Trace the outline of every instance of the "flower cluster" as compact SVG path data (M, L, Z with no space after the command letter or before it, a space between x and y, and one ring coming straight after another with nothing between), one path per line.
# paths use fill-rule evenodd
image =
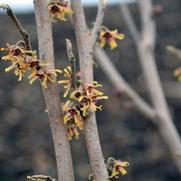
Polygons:
M29 83L32 84L35 80L39 79L41 83L41 85L45 88L47 88L47 82L57 83L56 82L57 73L62 73L62 71L58 69L52 69L49 65L48 63L41 63L38 61L37 60L37 65L32 66L31 69L31 73L29 77L27 78L30 79Z
M78 139L80 134L79 132L83 129L85 120L89 115L89 110L91 110L95 112L102 109L102 105L97 106L97 101L102 99L106 99L109 97L105 96L104 96L103 92L102 92L97 89L103 85L99 84L95 81L91 84L83 85L79 79L79 74L73 75L72 68L69 66L63 70L64 79L57 82L60 84L62 84L65 90L64 94L64 98L69 97L69 100L63 105L64 117L64 123L67 129L69 140L72 140L72 136ZM75 82L73 81L77 81L76 83L76 87L74 86ZM74 76L76 76L76 80L75 77Z
M83 129L84 124L84 120L78 107L77 107L69 100L64 104L63 108L64 114L64 123L67 129L69 141L70 139L71 141L73 136L75 136L77 140L78 139L80 134L79 131Z
M53 0L49 2L48 7L50 14L50 15L52 18L52 20L57 19L61 20L62 21L66 21L67 19L66 20L66 15L73 14L73 12L68 3L68 1L66 2L61 2L57 0Z
M73 91L70 97L75 100L78 101L81 112L82 110L82 114L84 117L88 116L89 110L89 109L94 111L95 113L98 110L102 110L102 105L98 106L97 103L98 100L104 99L108 99L108 97L103 95L105 94L97 89L98 87L102 87L102 85L97 83L95 80L92 84L88 84L84 86L81 90L77 90Z
M102 27L102 29L100 31L98 40L101 47L104 47L106 44L107 42L109 45L111 50L117 47L116 39L123 40L125 36L123 35L125 34L120 33L119 34L117 29L116 29L112 31L105 27Z
M11 63L11 65L4 70L7 72L13 70L14 70L16 76L18 76L18 81L21 81L22 79L26 74L28 70L30 70L30 74L28 78L29 79L29 83L31 84L37 79L39 79L41 83L41 85L45 88L47 88L47 82L49 81L53 83L57 82L56 81L57 73L61 73L61 71L57 69L54 69L50 68L49 64L45 63L41 63L37 58L36 51L28 50L26 50L24 46L20 44L12 45L7 44L7 48L1 48L0 50L2 51L6 51L7 53L7 55L3 56L2 59L4 61L10 61Z
M120 173L122 175L126 175L127 173L126 169L124 168L129 166L129 163L126 161L117 160L111 157L112 158L108 158L107 163L107 167L108 171L110 174L109 173L109 178L119 178Z

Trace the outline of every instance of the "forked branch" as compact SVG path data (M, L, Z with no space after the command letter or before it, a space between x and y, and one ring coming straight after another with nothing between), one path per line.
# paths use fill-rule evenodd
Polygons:
M140 63L143 71L148 89L154 108L157 112L158 118L155 122L163 139L168 147L172 157L179 171L181 172L181 160L178 156L181 152L181 145L180 136L175 126L171 117L165 97L163 91L158 71L156 65L154 51L155 47L156 33L156 26L155 22L153 18L153 9L151 0L139 0L139 7L141 16L142 26L142 31L139 37L137 31L135 31L135 27L136 27L130 12L129 13L128 5L124 5L123 13L125 18L125 22L126 22L135 42L139 58Z
M105 51L98 46L96 46L94 53L94 55L100 66L103 70L109 79L112 83L118 90L119 91L129 97L133 104L133 108L137 110L141 113L146 117L151 120L155 121L156 117L157 119L157 114L153 108L138 95L124 79L113 64L109 57L108 56Z

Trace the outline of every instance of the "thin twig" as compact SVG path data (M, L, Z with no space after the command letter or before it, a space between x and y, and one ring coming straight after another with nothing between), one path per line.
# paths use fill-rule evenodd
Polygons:
M43 90L46 102L51 129L52 133L55 150L56 160L57 161L58 179L60 181L74 181L74 177L72 163L72 159L71 155L70 146L66 129L63 123L63 114L61 110L61 105L59 93L58 89L56 84L49 83L48 88ZM47 1L43 0L34 0L35 14L37 27L38 37L39 49L40 59L43 60L48 61L52 68L54 68L54 59L52 33L51 24L49 18L48 10Z
M4 4L0 3L0 8L5 9L7 14L12 20L14 23L16 27L23 39L25 44L25 48L28 50L31 50L31 45L30 38L27 32L23 27L14 13L11 8L8 4Z
M71 66L72 72L71 77L72 83L72 87L75 89L77 89L78 83L77 76L76 65L76 61L72 48L72 44L70 40L68 39L66 39L67 54L68 58L69 61Z
M88 83L92 83L93 79L93 70L91 50L90 42L89 31L87 28L86 23L83 7L81 1L82 0L72 0L71 3L72 8L74 12L73 16L73 20L74 24L77 43L78 49L80 66L81 74L81 78L83 82L83 83L87 84ZM96 181L108 181L108 175L101 148L100 143L97 126L96 119L94 112L91 111L85 123L85 127L84 129L86 142L90 161L94 176Z
M124 79L119 73L108 56L105 51L98 46L96 46L94 53L94 55L100 66L103 70L109 79L118 90L119 91L124 94L128 96L131 100L133 104L134 107L133 108L137 110L145 116L151 120L155 121L155 120L157 117L157 115L154 109L138 95Z
M91 35L91 47L93 51L93 49L95 44L98 36L99 31L103 22L105 11L107 5L107 1L109 0L99 0L98 12L96 18L96 19Z
M123 4L122 2L121 6L121 10L126 23L127 23L127 25L129 28L129 30L135 42L138 43L140 38L140 35L137 28L133 18L127 4Z

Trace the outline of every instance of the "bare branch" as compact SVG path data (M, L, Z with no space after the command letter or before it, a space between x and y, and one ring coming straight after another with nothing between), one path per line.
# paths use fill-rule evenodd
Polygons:
M144 115L148 116L154 120L156 124L163 139L168 147L172 157L179 171L181 171L181 160L178 156L181 152L181 145L180 136L174 124L169 111L164 95L159 76L155 61L154 53L156 34L156 28L155 23L152 17L152 11L153 13L152 7L151 0L140 0L140 9L142 20L143 27L141 37L138 32L136 26L130 13L126 5L123 5L122 8L125 20L132 35L138 52L139 59L143 69L146 81L155 110L154 116L152 118L152 114L148 113L145 108L145 104L140 103L144 105L144 110L140 105L133 102L137 107ZM131 97L133 92L130 93L128 87L125 86L118 73L116 73L115 69L112 69L111 63L107 64L108 56L103 56L103 52L102 52L96 48L96 53L98 57L98 60L100 64L109 77L110 80L115 83L119 81L123 88L122 89L126 91L128 96L135 100L135 97Z
M180 139L179 134L175 127L175 126L172 121L168 120L160 109L158 109L158 106L156 110L155 110L151 107L133 90L125 81L118 72L107 55L106 54L101 48L97 46L94 51L94 54L101 67L107 75L110 80L114 85L119 90L129 97L132 101L132 102L136 109L146 117L153 121L158 128L163 139L170 150L175 162L179 169L180 158L177 156L181 154L180 150ZM171 148L174 147L174 149Z
M61 106L59 94L57 86L57 84L53 84L49 83L48 88L43 90L46 102L51 129L53 137L54 144L57 164L59 181L74 181L74 178L72 164L72 160L69 142L67 134L66 129L63 124L63 114L61 111ZM39 48L40 59L48 61L50 65L54 68L54 59L53 46L52 33L51 24L49 18L48 10L47 1L43 0L34 0L34 2L36 21L38 34L38 38Z
M136 44L139 42L140 36L135 23L130 11L128 5L126 4L121 4L121 8L123 16L127 25L132 36Z
M140 112L146 117L154 121L157 116L157 115L153 108L140 97L130 86L119 73L113 64L110 59L107 55L104 50L97 46L96 46L94 54L96 59L99 63L101 67L104 71L107 76L116 88L121 92L122 92L130 98L133 104L134 108L138 110Z
M181 86L180 82L175 80L176 81L164 80L166 81L162 81L163 88L166 98L168 98L173 105L174 105L180 102L181 100ZM139 84L140 86L137 88L137 90L140 94L141 93L145 94L147 91L147 87L145 87L145 85L140 85L140 84L141 82Z
M153 18L153 9L151 0L139 0L140 14L141 14L142 22L142 33L141 38L137 46L138 53L140 62L145 76L145 78L150 94L154 107L157 111L159 111L160 118L161 118L157 124L159 128L160 133L168 147L178 169L181 173L181 160L178 156L181 152L181 143L180 136L174 124L170 114L169 110L163 91L161 83L155 60L154 51L155 47L156 33L156 25Z
M139 0L139 6L140 12L142 23L142 27L141 38L143 42L144 40L144 46L145 44L147 49L148 48L152 51L154 51L156 39L156 25L153 16L153 9L151 0L143 1L144 0Z
M98 11L96 19L93 30L92 31L91 36L92 34L91 39L91 48L93 49L97 39L98 33L100 29L103 22L104 16L105 11L107 3L108 0L99 0L99 4Z
M82 5L81 0L72 0L71 3L72 8L74 12L73 17L74 24L77 42L79 57L80 66L81 72L81 78L83 81L83 83L92 83L93 79L93 72L92 59L90 43L89 30L87 29L85 17ZM96 118L94 112L90 111L89 116L86 121L85 123L85 127L84 129L86 142L90 161L94 176L96 181L108 181L108 175L101 148L99 138L96 121Z
M8 4L4 4L0 3L0 8L5 9L7 14L12 20L14 23L16 27L23 39L25 44L25 48L28 50L31 50L31 44L29 36L27 32L23 27L19 21L9 5Z

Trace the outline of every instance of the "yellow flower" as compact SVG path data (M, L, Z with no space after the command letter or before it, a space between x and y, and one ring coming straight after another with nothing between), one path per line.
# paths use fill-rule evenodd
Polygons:
M104 95L101 91L97 90L97 87L99 87L103 85L96 83L98 82L93 82L92 84L88 84L84 86L82 90L77 90L71 93L70 98L71 98L78 101L80 104L80 110L81 110L84 117L88 116L88 114L89 108L95 112L98 110L102 110L102 105L98 106L97 105L97 101L103 99L108 99L108 97Z
M64 96L65 97L67 97L68 93L69 93L71 88L72 88L72 70L70 66L66 67L68 68L64 68L64 76L66 79L67 80L62 80L58 81L59 84L63 84L64 86L65 91Z
M15 45L11 45L7 44L7 48L1 48L0 51L6 51L9 53L1 58L4 61L10 61L11 63L11 65L4 70L7 72L13 70L18 77L18 81L21 81L23 77L29 69L31 72L31 73L28 78L30 79L30 84L31 84L37 79L39 79L43 87L47 88L47 81L54 83L56 82L57 73L61 73L61 71L57 69L54 69L50 68L49 64L45 63L40 63L40 62L37 58L36 51L28 50L26 50L24 46L21 46L17 44Z
M84 90L84 94L88 96L101 96L104 94L98 90L97 91L97 87L101 87L103 86L96 81L92 81L94 82L91 84L89 84L85 85Z
M47 88L47 82L49 81L53 83L57 83L56 82L57 73L62 73L62 71L58 69L54 69L50 68L49 64L47 63L42 63L38 62L38 63L34 65L31 69L31 73L29 77L27 78L30 79L29 83L32 84L35 80L39 79L41 83L41 85L45 88Z
M4 70L7 72L14 70L16 76L17 74L18 78L19 76L18 81L21 81L23 77L26 73L29 68L30 68L31 62L36 61L37 59L36 53L35 51L25 50L25 48L21 46L17 45L11 45L7 44L7 48L1 48L0 50L2 51L6 51L9 53L1 58L5 61L10 61L11 63L11 65Z
M100 32L99 39L99 43L101 47L103 47L107 44L105 43L108 43L110 47L110 49L113 49L117 47L116 39L123 40L125 36L123 35L125 34L120 33L119 34L117 29L116 29L112 31L110 31L110 30L106 28L102 28Z
M107 96L103 96L98 98L99 97L94 97L90 98L92 97L83 96L80 100L80 110L81 110L84 117L88 116L88 114L89 108L95 112L98 110L102 110L102 105L98 106L99 105L95 105L97 104L97 100L102 99L107 99Z
M64 104L63 108L64 114L64 124L66 125L68 133L69 139L70 140L72 140L72 138L75 134L76 139L78 139L80 134L79 131L80 130L82 130L84 125L84 121L80 113L80 110L69 101L71 100L69 100Z
M111 174L109 177L110 178L115 178L113 177L118 178L119 178L120 173L122 175L126 175L127 173L126 169L124 168L129 166L129 163L126 161L117 160L111 157L111 158L108 159L108 163L107 167L109 171Z
M177 68L174 72L174 74L178 79L180 82L181 80L181 67Z
M73 124L71 124L67 126L68 138L69 140L73 140L72 139L75 134L75 138L78 139L79 139L80 134L77 127Z
M53 1L49 3L48 7L50 14L53 19L56 18L62 20L60 21L65 21L67 20L65 16L69 14L71 14L69 15L73 14L73 12L69 5L68 6L68 2L53 2Z
M76 90L72 92L70 96L70 98L71 98L78 101L83 97L82 92L81 90Z
M63 107L64 115L64 124L65 124L73 119L74 123L81 129L83 129L83 118L81 117L80 110L79 110L74 106L72 104L69 99L64 105Z

